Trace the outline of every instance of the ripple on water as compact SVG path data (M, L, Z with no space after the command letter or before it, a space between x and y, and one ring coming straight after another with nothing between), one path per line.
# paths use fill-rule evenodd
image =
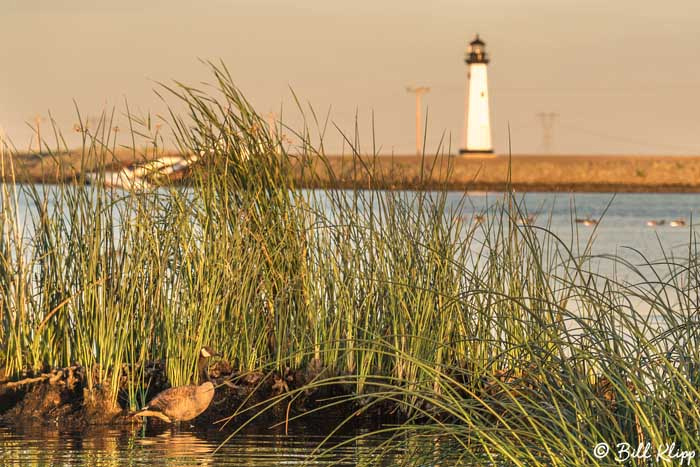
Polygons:
M78 433L40 427L12 429L0 426L0 464L4 466L131 466L154 465L170 466L235 465L259 466L280 465L377 465L374 450L384 439L373 438L358 439L337 448L332 455L321 460L307 461L325 437L318 431L320 426L329 427L327 419L324 424L310 423L294 433L287 435L277 430L268 430L259 427L239 434L216 450L226 438L226 434L218 431L192 431L184 427L159 427L155 431L150 429L119 430L94 428ZM338 444L351 439L352 434L332 437L331 443ZM385 465L394 465L388 459Z

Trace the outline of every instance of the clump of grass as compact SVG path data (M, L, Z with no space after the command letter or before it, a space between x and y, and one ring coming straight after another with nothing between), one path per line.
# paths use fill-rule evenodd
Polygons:
M13 186L11 174L3 174L0 253L0 360L10 376L78 363L87 370L88 388L107 387L114 402L124 389L131 409L142 404L147 385L145 362L163 360L171 385L185 384L195 379L197 351L205 343L217 349L239 371L323 368L324 372L310 384L271 401L277 403L312 388L338 384L349 390L348 400L363 410L390 402L407 422L387 429L405 450L408 464L426 460L411 444L421 437L439 439L443 446L429 456L459 455L466 461L521 465L595 465L591 449L598 441L654 442L668 440L691 446L698 429L697 318L698 262L693 229L687 258L652 262L641 256L642 267L614 256L594 257L574 240L566 243L546 228L519 224L528 214L513 194L505 193L478 224L462 220L468 199L443 192L297 190L291 168L325 158L323 140L315 147L306 126L295 134L303 143L292 150L280 141L238 90L224 67L210 65L215 84L203 90L184 85L165 86L163 94L185 104L188 114L167 117L180 152L200 157L186 185L167 184L153 191L122 191L79 183L53 186ZM84 133L83 158L109 161L117 147L105 116L103 132ZM347 138L356 166L371 172L372 161L362 155L355 138ZM600 261L610 262L630 280L601 276L596 272ZM132 119L133 134L151 135L152 119ZM157 153L163 146L156 137L149 147Z
M388 357L413 369L409 372L353 374L343 377L344 383L362 384L365 394L356 393L331 405L349 401L367 406L390 402L406 414L408 422L381 429L392 434L380 456L409 452L406 465L437 462L447 455L447 462L488 463L503 465L597 465L611 460L595 458L593 449L597 443L664 446L674 441L684 449L694 449L698 423L696 406L700 389L696 368L698 342L694 330L697 324L697 240L692 233L686 259L668 257L654 263L640 254L639 265L615 256L574 256L572 247L547 230L515 224L522 216L514 201L494 211L502 217L485 224L480 257L485 259L456 274L470 281L461 289L444 297L445 306L424 312L415 307L414 320L429 315L439 332L405 334L381 336L355 343L357 352L371 348L379 358ZM600 260L612 262L623 280L596 274ZM456 333L444 333L458 325L443 325L442 313L461 325ZM336 378L316 381L312 387L338 383ZM427 341L406 348L404 342ZM441 447L424 450L439 440ZM435 252L428 244L419 246L429 252Z

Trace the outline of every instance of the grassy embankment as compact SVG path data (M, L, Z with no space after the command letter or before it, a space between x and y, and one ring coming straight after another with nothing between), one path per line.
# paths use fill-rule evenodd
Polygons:
M413 441L425 435L436 448L428 455L441 456L441 449L457 450L464 459L506 465L596 465L593 449L597 442L676 443L686 449L696 448L699 425L698 267L695 234L691 229L687 257L652 262L641 256L635 265L614 257L604 257L632 277L632 283L596 275L588 248L565 243L544 228L520 225L518 201L509 194L478 224L459 218L460 206L448 208L445 194L361 191L302 193L296 189L292 166L325 156L309 143L297 154L286 154L222 69L215 69L216 95L178 86L172 93L188 104L189 116L172 116L173 135L185 153L215 148L214 154L193 173L193 185L137 194L67 183L52 187L3 185L0 248L0 362L9 377L79 363L89 374L87 391L106 386L115 402L123 379L132 409L143 404L145 362L164 359L170 384L183 384L194 378L197 351L202 344L212 345L241 371L317 367L325 369L309 386L343 385L350 395L328 404L353 400L359 408L389 402L402 414L407 423L385 428L396 435L385 449L407 448L407 464L426 462ZM83 157L97 161L109 159L112 145L87 138ZM20 197L30 205L29 229L18 219ZM309 387L290 391L256 409L291 400ZM360 158L358 147L354 163L367 168L373 157ZM309 141L307 128L298 133Z
M601 155L579 156L566 155L554 156L533 155L495 156L481 156L477 155L445 157L387 156L367 159L366 166L358 165L351 155L343 157L337 156L328 157L326 161L316 163L316 173L309 178L297 177L297 183L311 187L366 187L404 189L426 188L481 191L504 191L510 188L520 191L631 192L700 192L700 156L605 156ZM325 166L326 162L332 169L334 177L329 180Z
M483 191L504 191L509 187L518 191L631 192L700 192L700 156L636 156L632 155L546 156L542 155L486 156L475 155L450 157L387 155L366 158L363 164L359 164L354 154L342 156L331 155L306 161L305 168L296 160L291 161L295 186L299 187L322 188L439 189ZM99 161L83 158L83 151L72 150L56 154L17 154L13 160L19 181L38 183L71 182L82 173L100 170ZM118 148L110 152L105 164L107 170L116 170L129 164L145 162L164 153L156 147L144 146L135 151ZM9 158L5 170L9 172Z

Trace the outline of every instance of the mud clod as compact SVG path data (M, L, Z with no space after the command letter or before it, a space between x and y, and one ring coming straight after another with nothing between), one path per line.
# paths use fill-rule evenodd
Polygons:
M123 369L117 403L111 399L107 385L87 385L85 370L77 365L26 378L22 380L0 384L0 421L10 425L37 424L56 426L69 429L83 429L87 426L143 423L142 419L133 419L128 410L127 386L129 381L130 368ZM312 362L307 369L295 370L286 367L282 372L234 372L228 362L218 361L210 369L209 377L217 387L211 406L192 423L201 426L216 424L237 425L259 415L260 409L267 400L301 387L318 377L322 370L318 362ZM316 398L328 396L326 387L322 394L314 390L306 391L294 398L294 402L288 408L286 403L265 413L265 418L287 416L289 412L304 411L313 406ZM144 369L144 379L148 381L147 401L168 387L164 362L159 361L148 364ZM148 423L163 423L157 419Z

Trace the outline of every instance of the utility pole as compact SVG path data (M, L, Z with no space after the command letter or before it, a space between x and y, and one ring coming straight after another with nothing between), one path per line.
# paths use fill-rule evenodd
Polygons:
M550 154L552 150L553 134L553 129L555 121L559 118L559 114L554 112L540 112L536 114L540 120L542 127L542 151L546 154Z
M430 88L425 86L417 87L407 86L407 92L415 94L416 98L416 155L420 156L422 152L421 149L421 106L421 96L426 93L430 91Z
M37 114L34 118L35 126L36 126L37 138L37 145L38 147L37 154L41 154L41 134L40 127L42 119L40 115Z

